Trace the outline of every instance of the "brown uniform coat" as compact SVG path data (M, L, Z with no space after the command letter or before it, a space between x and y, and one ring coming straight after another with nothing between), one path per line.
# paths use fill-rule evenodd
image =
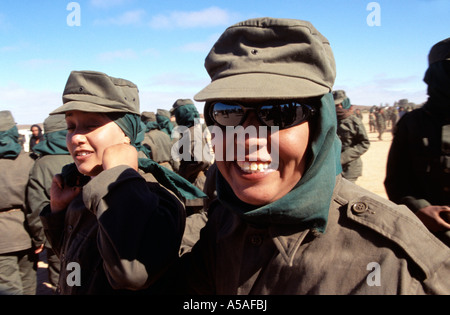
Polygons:
M192 267L188 277L188 285L193 293L230 295L239 294L273 294L322 294L343 295L356 294L450 294L450 249L432 235L410 210L403 206L398 206L337 176L337 183L330 208L328 224L324 235L310 230L302 230L294 226L272 226L261 228L248 225L233 213L216 203L211 208L206 226L201 233L201 239L183 259L189 259Z

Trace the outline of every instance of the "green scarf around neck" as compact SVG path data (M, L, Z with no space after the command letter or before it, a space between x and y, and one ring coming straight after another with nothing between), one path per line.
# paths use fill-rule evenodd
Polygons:
M133 146L139 151L143 151L148 158L139 158L139 168L146 173L151 173L159 183L183 198L190 200L190 199L205 198L206 196L203 192L181 176L160 165L151 159L149 158L150 152L148 148L142 145L145 136L146 126L141 120L138 115L128 113L126 114L108 114L109 117L124 131L125 135L129 137Z
M56 131L48 133L44 133L44 140L35 145L32 150L35 154L39 156L52 155L66 155L70 154L67 148L66 141L67 130L59 130L61 131Z
M5 131L0 131L0 158L10 159L14 159L20 154L22 150L22 146L18 143L19 135L18 130L16 126L15 126L10 129Z
M236 213L245 221L259 226L278 225L299 225L306 229L314 229L323 233L326 228L330 206L337 175L342 172L340 161L341 143L336 132L337 125L334 100L330 92L322 97L316 126L312 126L313 133L310 141L311 159L303 176L295 187L287 194L277 201L261 207L252 206L241 201L235 194L219 171L216 182L218 199L228 209Z

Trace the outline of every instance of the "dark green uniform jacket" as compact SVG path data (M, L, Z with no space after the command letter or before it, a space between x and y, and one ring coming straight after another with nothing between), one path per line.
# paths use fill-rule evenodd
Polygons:
M182 236L184 231L185 217L184 207L175 195L158 184L150 173L142 175L127 166L120 166L102 172L83 187L82 193L74 199L66 210L60 213L52 214L48 206L41 214L46 235L61 260L61 271L58 292L62 294L127 294L133 291L146 291L159 292L158 280L171 263L176 260ZM81 273L78 287L68 280L73 280L76 265L70 263L78 263Z
M0 185L0 235L0 254L14 252L31 248L32 246L31 237L28 230L28 225L25 217L28 210L26 203L26 189L30 171L33 166L34 161L28 154L23 151L15 158L0 158L0 172L1 176Z
M33 244L37 247L45 242L45 237L41 221L39 215L42 210L50 203L50 190L54 174L55 175L61 173L63 166L74 162L70 154L65 155L46 155L37 159L31 171L27 191L28 204L30 210L27 216L31 232L33 236Z
M265 227L247 223L235 213L224 207L218 202L213 203L208 214L208 221L202 230L200 239L190 252L185 248L182 258L190 262L191 270L186 275L188 279L188 287L194 294L247 295L295 295L316 294L347 295L450 294L450 249L433 236L412 212L404 206L399 206L343 179L339 174L330 207L326 230L322 233L296 225L282 225L272 224ZM187 244L193 244L192 238L187 238ZM200 222L205 219L199 216Z
M343 173L342 172L343 177L354 182L358 177L362 176L363 164L361 157L363 154L367 152L370 146L370 141L367 135L363 122L357 117L351 114L346 117L338 120L337 133L342 143L341 162Z

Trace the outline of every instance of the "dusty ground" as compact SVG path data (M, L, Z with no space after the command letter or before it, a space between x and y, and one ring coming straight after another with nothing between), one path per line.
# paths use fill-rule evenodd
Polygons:
M370 132L368 120L368 114L363 114L363 121L365 125L367 134L368 134L371 144L369 150L362 156L363 164L363 176L357 179L356 184L369 190L383 197L387 198L386 192L383 183L385 178L387 158L389 151L392 139L391 127L389 126L383 134L382 139L384 140L378 140L378 132Z
M368 114L363 114L363 121L365 125L367 133L371 142L371 145L368 151L362 156L363 164L363 176L358 179L356 183L357 184L383 197L387 198L383 183L385 179L387 158L392 139L391 129L389 126L383 136L383 141L378 140L378 132L370 132L368 121ZM38 266L38 282L37 295L46 295L51 294L52 291L46 286L47 278L47 274L46 263L43 255L41 255L42 259Z

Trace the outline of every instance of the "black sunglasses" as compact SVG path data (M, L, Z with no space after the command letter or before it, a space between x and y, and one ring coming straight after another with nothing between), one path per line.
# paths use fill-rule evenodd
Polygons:
M296 100L286 100L282 101L273 101L260 103L258 106L247 106L234 102L212 102L209 108L209 114L212 120L218 125L222 127L231 126L235 127L243 124L247 116L249 111L255 111L259 120L262 125L270 127L278 127L282 129L293 127L306 121L316 113L315 107Z

